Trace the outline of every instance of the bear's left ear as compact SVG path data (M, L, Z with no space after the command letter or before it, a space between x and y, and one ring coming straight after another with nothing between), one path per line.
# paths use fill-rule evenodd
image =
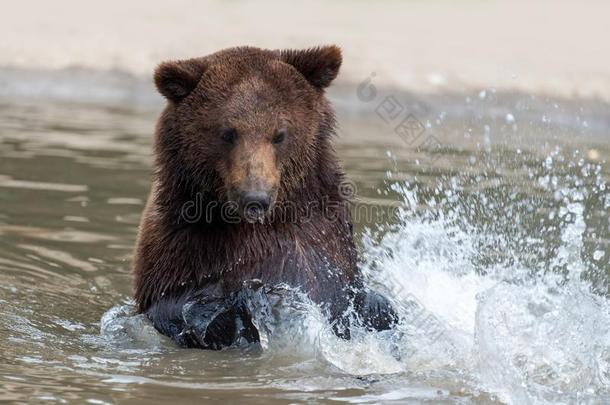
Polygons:
M280 59L296 68L313 86L322 89L328 87L338 74L342 61L342 57L340 48L334 45L318 47L304 50L280 50Z
M156 69L154 75L154 80L157 88L160 93L169 100L177 103L187 96L197 85L206 69L207 65L203 57L184 60L162 62Z

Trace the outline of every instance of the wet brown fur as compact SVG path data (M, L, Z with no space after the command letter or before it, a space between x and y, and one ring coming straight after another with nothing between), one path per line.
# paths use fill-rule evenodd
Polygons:
M154 148L155 158L152 189L141 223L135 256L135 298L139 312L144 312L164 299L177 302L194 293L205 291L210 294L227 295L239 289L244 280L257 278L270 285L282 282L301 287L315 302L337 304L336 312L346 305L346 289L357 279L356 256L349 216L338 188L344 177L330 142L335 129L333 111L324 95L324 90L336 76L341 62L340 49L331 46L301 51L276 51L245 47L228 49L205 57L161 64L155 74L156 85L169 102L157 123ZM290 221L266 220L262 223L226 223L216 215L210 221L186 222L181 216L184 205L200 196L202 205L214 202L221 204L229 200L232 191L246 187L272 189L276 194L276 207L289 202L301 213L307 205L325 207L331 213L315 208L308 218L297 218ZM239 135L234 145L227 145L220 136L230 126ZM272 144L273 136L284 126L288 131L287 139L279 145Z

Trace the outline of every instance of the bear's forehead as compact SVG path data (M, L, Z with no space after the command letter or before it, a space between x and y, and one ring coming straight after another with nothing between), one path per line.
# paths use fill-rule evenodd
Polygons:
M275 100L301 98L307 98L307 86L304 78L291 66L268 54L260 54L256 53L251 55L232 55L228 57L216 59L209 67L204 76L203 85L204 91L214 92L216 97L227 96L225 97L250 98L255 97L261 100Z
M246 132L264 134L277 129L282 126L286 125L287 121L291 121L304 109L301 102L288 97L269 83L259 77L251 77L236 84L223 105L221 115L226 124Z
M313 99L306 91L296 72L292 71L289 66L281 66L279 61L276 65L242 67L241 69L233 69L229 75L225 69L211 70L200 89L212 110L224 119L231 119L245 122L273 120L305 112L312 107Z
M262 76L256 75L251 75L242 79L235 84L228 95L227 102L229 105L233 105L237 107L268 108L277 108L286 103L287 99L292 97L283 89L278 87L272 82L265 80Z
M196 95L191 100L189 108L201 109L206 125L222 128L232 127L245 134L266 136L282 127L308 129L315 108L316 96L302 75L291 66L278 59L276 55L269 52L261 54L253 50L250 54L232 54L227 57L213 57L195 91Z

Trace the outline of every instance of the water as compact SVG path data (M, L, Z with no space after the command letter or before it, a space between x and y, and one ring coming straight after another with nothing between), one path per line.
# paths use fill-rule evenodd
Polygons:
M503 94L487 89L470 94L420 97L396 95L425 129L418 141L394 133L395 121L387 122L375 112L385 94L371 101L347 92L334 94L342 125L338 152L357 192L356 230L369 283L392 299L405 321L394 331L371 333L355 330L350 343L336 338L315 306L295 293L287 299L272 333L263 333L263 350L212 352L179 349L155 331L144 317L132 314L130 262L136 231L150 181L150 140L157 111L83 105L14 102L0 105L0 400L60 403L158 403L174 400L225 400L255 403L472 403L481 404L610 403L610 164L610 116L606 105Z

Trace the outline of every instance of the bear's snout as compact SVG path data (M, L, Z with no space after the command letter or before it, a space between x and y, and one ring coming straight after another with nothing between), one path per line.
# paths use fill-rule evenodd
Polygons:
M270 209L270 208L273 203L271 193L260 191L248 191L241 194L238 200L242 212L246 220L254 221L263 219Z
M276 153L272 145L257 139L252 140L242 139L243 140L233 147L224 179L228 193L228 201L235 204L242 218L249 222L262 221L271 210L275 204L279 188L280 176Z

